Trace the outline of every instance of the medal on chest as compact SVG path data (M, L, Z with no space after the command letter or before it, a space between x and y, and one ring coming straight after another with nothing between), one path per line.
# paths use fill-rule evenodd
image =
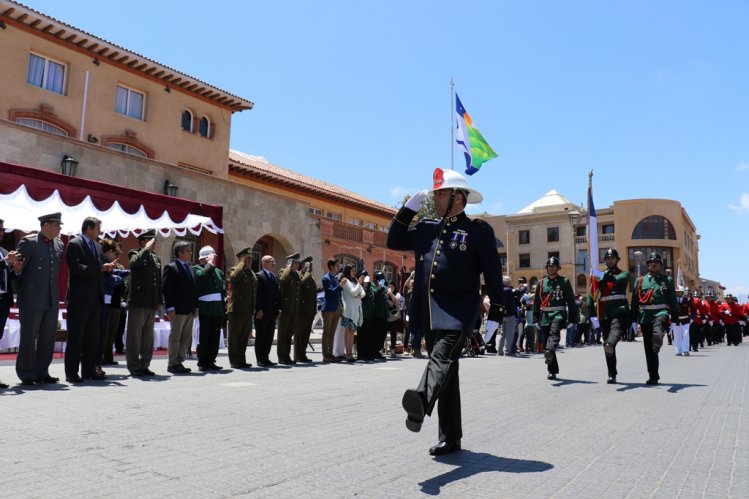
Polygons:
M451 239L449 246L452 249L458 249L463 252L467 250L467 245L468 233L464 230L460 229L456 229L452 234Z

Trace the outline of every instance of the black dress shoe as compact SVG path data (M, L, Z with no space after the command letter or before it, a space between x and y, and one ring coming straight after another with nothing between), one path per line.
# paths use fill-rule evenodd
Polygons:
M310 363L314 362L310 359L306 357L303 358L298 360L297 362L302 363Z
M181 369L182 369L184 373L188 373L192 371L192 369L184 366L184 365L180 363L179 365Z
M614 376L610 376L607 381L607 384L616 384L616 377Z
M292 365L296 364L296 362L290 359L282 359L284 360L279 360L279 362L278 363L282 365Z
M1 381L0 382L0 389L5 389L9 388L9 385Z
M34 381L37 383L44 384L54 384L58 382L59 382L59 378L47 375L47 376L35 379Z
M168 372L174 374L186 374L191 371L186 368L180 364L175 364L177 365L169 366L167 369Z
M96 380L104 380L108 377L104 374L96 372L91 374L87 376L85 376L85 379Z
M214 363L210 367L209 365L209 370L214 371L219 371L223 369L223 367L221 366L219 366Z
M73 376L66 376L66 382L71 383L83 383L84 379L77 375Z
M258 366L267 368L268 367L272 367L276 365L276 363L269 361L259 361L258 364Z
M208 366L198 366L198 370L202 372L206 372L210 370L210 367Z
M648 385L657 385L658 383L658 379L650 378L646 381L647 386Z
M251 368L252 366L252 364L248 363L244 362L246 363L235 364L231 364L231 367L234 369L240 369Z
M409 389L403 394L402 405L407 414L406 425L407 429L413 432L419 432L422 426L423 420L425 413L424 404L420 395L416 390Z
M557 379L556 374L552 373L550 373L547 375L547 379L550 380L555 380Z
M102 362L102 365L109 366L118 365L119 363L118 361L112 360L113 361L108 361Z
M141 371L143 376L155 376L156 374L156 373L146 368Z
M33 379L23 379L22 381L21 379L21 384L25 386L33 386L35 382Z
M459 439L458 441L452 442L441 441L433 446L429 450L429 454L435 456L445 455L454 452L461 451L461 444Z

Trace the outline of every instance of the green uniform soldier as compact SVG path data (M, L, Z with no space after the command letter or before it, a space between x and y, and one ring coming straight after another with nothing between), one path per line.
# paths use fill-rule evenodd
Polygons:
M253 367L246 360L246 350L252 329L252 323L255 310L257 287L257 277L251 268L252 262L252 249L248 247L237 253L238 264L228 270L228 277L232 292L228 293L226 309L228 316L228 354L231 367L237 369Z
M644 276L640 277L635 284L631 301L631 315L637 321L638 329L642 334L649 377L645 384L652 385L659 384L659 363L658 354L663 343L663 339L669 329L669 316L674 323L678 322L679 311L673 279L663 274L663 260L661 254L653 252L648 255L647 261L648 273Z
M298 331L300 294L301 286L301 276L299 272L301 257L300 253L287 256L287 266L282 271L279 277L281 310L279 317L277 344L278 363L286 365L292 365L296 363L290 357L292 341Z
M199 341L197 349L198 366L201 371L216 371L222 369L216 362L220 344L220 333L225 321L225 289L223 272L213 265L216 255L215 250L210 246L205 246L199 250L199 264L194 267L196 275L196 285L198 298L199 320Z
M612 384L616 383L617 370L616 345L625 335L631 323L629 307L627 301L627 290L630 280L630 274L618 268L619 256L617 249L609 248L604 257L607 269L597 280L600 293L598 300L597 314L599 319L604 341L604 350L608 372L608 378L607 383ZM587 301L591 302L593 298L589 293Z
M538 323L545 339L545 358L548 372L547 379L554 380L559 372L559 367L556 354L556 350L560 340L561 329L566 327L568 322L576 324L579 322L579 315L573 291L569 280L558 274L560 262L557 257L551 256L546 263L547 277L543 278L537 286L533 307L533 315L538 318Z
M317 313L317 286L312 273L312 264L313 258L309 256L302 261L303 268L300 289L300 297L298 319L298 329L294 339L294 361L302 363L306 363L313 362L306 355L306 349L311 332L314 319Z

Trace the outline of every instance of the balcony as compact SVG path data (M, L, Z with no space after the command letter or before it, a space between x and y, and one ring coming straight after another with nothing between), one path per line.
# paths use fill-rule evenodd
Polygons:
M388 234L384 232L378 231L374 233L374 244L378 246L385 247L387 242L387 238Z
M363 231L362 228L349 224L339 223L335 223L333 229L333 235L338 238L345 239L351 241L362 242L363 238L362 235Z

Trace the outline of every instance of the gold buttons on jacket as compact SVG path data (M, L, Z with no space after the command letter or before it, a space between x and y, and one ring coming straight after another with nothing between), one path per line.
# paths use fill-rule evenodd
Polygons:
M436 279L436 275L435 274L431 274L431 278L434 279Z
M438 266L438 262L434 261L436 262L433 262L433 266L435 267Z
M437 250L436 253L436 255L440 255L441 254L440 250Z

